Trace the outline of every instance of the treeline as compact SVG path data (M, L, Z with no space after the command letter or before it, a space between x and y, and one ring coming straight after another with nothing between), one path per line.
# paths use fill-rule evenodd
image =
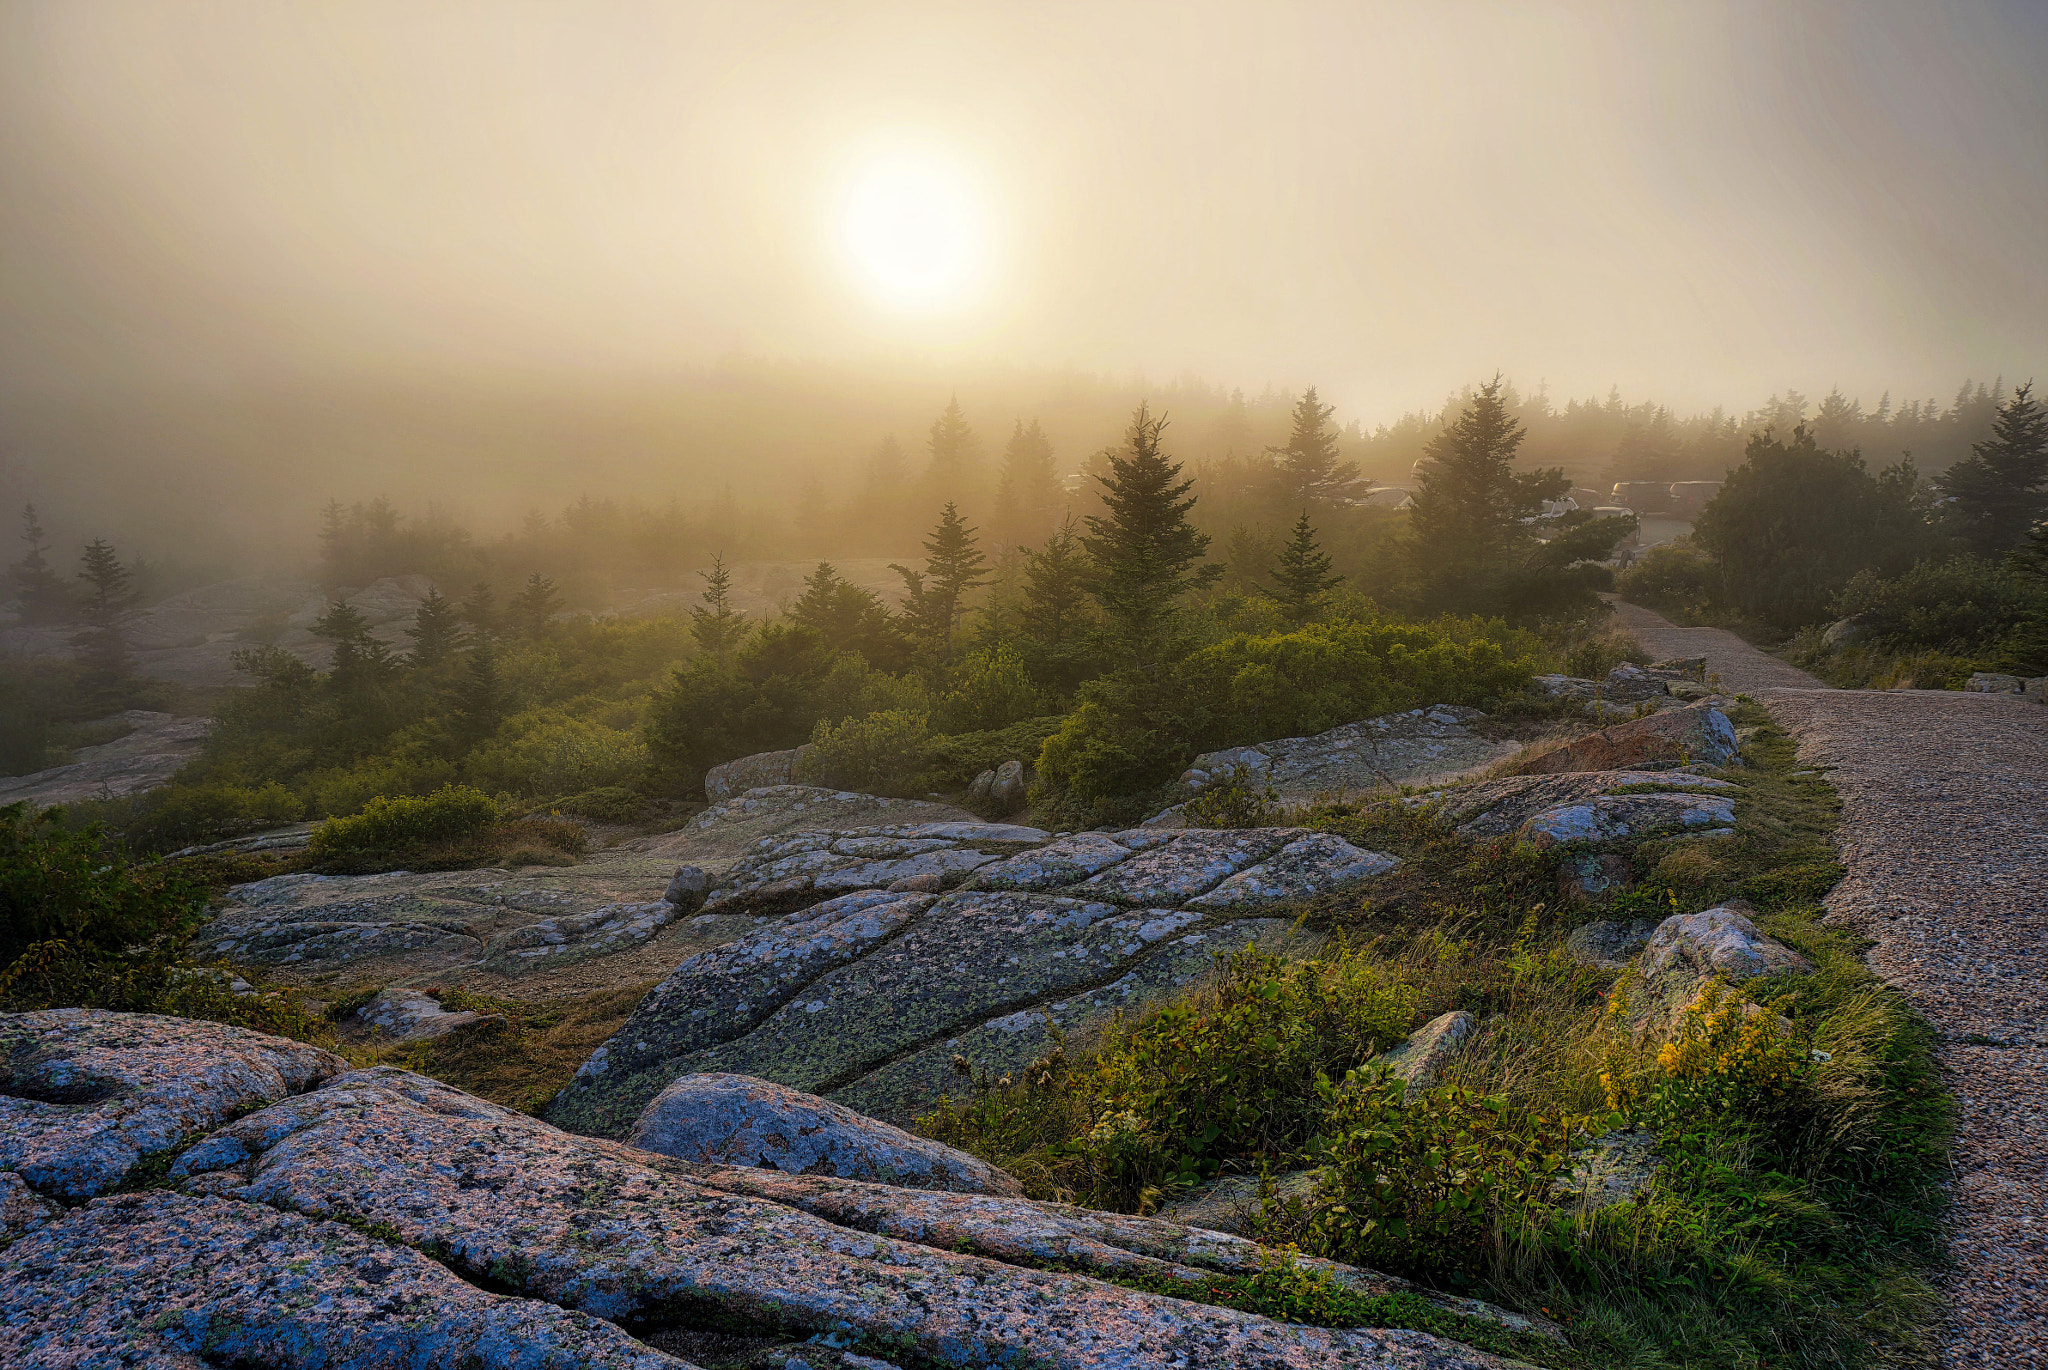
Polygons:
M1794 637L1794 658L1846 684L1955 686L1977 669L2031 676L2048 672L2048 410L2024 384L1999 403L1986 436L1930 480L1907 457L1873 470L1855 448L1830 447L1817 426L1752 436L1742 462L1697 520L1691 539L1651 551L1624 575L1620 586L1631 598L1658 607L1720 619L1778 639Z
M1596 624L1607 558L1628 521L1542 513L1567 484L1562 472L1516 470L1521 431L1491 383L1437 440L1413 510L1387 535L1372 586L1356 584L1323 545L1324 520L1343 515L1356 475L1340 457L1328 410L1311 392L1296 402L1294 432L1273 464L1296 511L1284 542L1253 563L1222 561L1195 517L1202 497L1169 446L1168 422L1141 405L1118 447L1103 454L1094 496L1028 547L1004 553L949 500L940 506L917 559L896 564L901 602L892 605L820 561L785 612L749 616L734 606L726 563L715 557L690 615L629 621L565 614L556 581L536 571L509 597L480 581L457 599L433 591L421 602L403 649L387 648L340 595L313 629L333 647L324 672L275 647L245 648L237 662L255 685L227 701L201 756L165 791L101 811L139 839L164 847L299 818L349 812L373 798L470 783L515 802L620 819L698 794L707 768L746 753L816 742L816 781L906 793L963 787L977 770L1012 755L1036 764L1049 806L1074 817L1133 814L1198 751L1435 701L1480 703L1516 685L1562 641Z

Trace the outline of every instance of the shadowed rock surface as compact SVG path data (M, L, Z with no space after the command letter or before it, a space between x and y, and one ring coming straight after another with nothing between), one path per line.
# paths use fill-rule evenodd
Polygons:
M799 1334L826 1332L895 1347L917 1359L958 1366L1139 1367L1478 1367L1503 1363L1423 1333L1293 1326L979 1255L982 1243L1019 1253L1049 1238L1073 1265L1174 1272L1178 1264L1113 1244L1130 1223L1192 1254L1231 1240L1140 1220L1074 1212L1080 1233L1021 1200L909 1190L730 1167L691 1167L629 1147L578 1137L400 1070L357 1071L224 1127L171 1170L188 1191L371 1228L387 1241L430 1253L458 1273L531 1298L639 1327L709 1313ZM914 1227L930 1233L930 1244L894 1234ZM1013 1220L1036 1214L1030 1231Z
M1012 824L955 823L793 834L764 839L730 868L706 909L764 911L810 904L728 945L684 960L586 1063L546 1112L552 1122L595 1135L622 1137L648 1101L681 1074L728 1071L824 1095L893 1122L908 1122L964 1083L955 1062L995 1075L1026 1065L1052 1047L1055 1033L1074 1033L1197 981L1212 970L1213 958L1257 941L1279 943L1285 925L1261 913L1389 871L1394 859L1303 829L1131 831L1057 838ZM964 875L968 886L941 897L892 889L913 863L938 863Z
M1478 710L1446 704L1368 719L1312 736L1282 739L1202 754L1179 779L1199 790L1237 771L1256 784L1270 784L1284 802L1301 803L1312 799L1383 792L1408 783L1439 780L1484 767L1514 753L1515 745L1483 738L1467 726L1486 717Z
M689 1162L772 1168L790 1174L823 1174L902 1187L1022 1197L1022 1186L1009 1175L962 1151L909 1133L822 1098L756 1078L722 1073L686 1074L668 1086L645 1109L626 1138L634 1146Z
M1721 822L1732 822L1732 809L1716 804L1711 811L1702 806L1718 795L1731 801L1740 788L1730 781L1678 771L1623 770L1500 778L1395 801L1410 807L1435 806L1462 838L1480 839L1516 833L1527 838L1542 833L1552 840L1579 840L1568 833L1583 826L1586 840L1700 826L1707 820L1691 821L1685 815L1695 810Z
M0 1016L0 1171L17 1172L34 1190L75 1200L118 1184L139 1162L181 1146L186 1139L253 1107L305 1090L348 1067L345 1060L319 1048L230 1026L151 1015L124 1015L75 1008Z
M241 1201L147 1192L93 1200L0 1251L0 1361L16 1367L134 1365L180 1369L228 1365L337 1370L380 1370L393 1366L459 1370L480 1366L616 1367L620 1370L687 1370L687 1363L652 1350L612 1323L542 1302L484 1292L420 1253L344 1226Z
M17 776L0 777L0 806L23 801L39 808L138 794L163 784L198 753L213 723L209 718L131 709L102 722L119 722L132 730L110 742L78 749L68 764Z
M1640 768L1651 762L1697 763L1718 768L1737 762L1739 749L1734 727L1716 703L1703 701L1612 726L1542 753L1516 766L1517 773L1530 775Z

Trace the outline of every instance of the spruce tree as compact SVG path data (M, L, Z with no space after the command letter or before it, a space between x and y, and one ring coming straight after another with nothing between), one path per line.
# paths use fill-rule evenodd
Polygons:
M83 552L78 578L86 584L76 610L83 629L72 640L76 659L96 683L113 684L125 679L133 668L119 625L121 617L135 600L131 573L105 539L95 539Z
M723 657L738 647L750 629L746 616L732 609L730 603L731 575L723 563L721 554L714 554L712 570L698 573L706 586L700 595L701 605L691 610L691 629L693 637L701 649L715 656Z
M433 670L450 658L462 634L461 615L455 604L433 587L419 603L413 625L405 631L413 644L408 658L409 664L418 669Z
M479 636L490 636L495 634L498 628L498 614L493 590L487 582L478 581L460 606L461 619Z
M960 620L966 611L964 599L966 591L986 583L986 558L979 548L976 530L966 524L954 503L948 502L943 508L940 521L924 544L927 555L922 572L897 564L890 565L905 584L905 612L914 632L932 658L943 660L949 652Z
M311 625L310 632L334 644L327 680L334 689L347 693L388 678L397 665L387 645L372 635L369 624L360 611L342 598L330 602L327 612Z
M1972 454L1952 464L1936 483L1949 502L1943 507L1943 523L1979 555L1996 556L2019 547L2048 513L2048 410L2032 396L2032 382L2020 385L1998 411L1990 438L1973 444Z
M1051 445L1035 417L1027 428L1019 419L1005 448L1003 467L997 494L996 536L1003 545L1046 536L1058 517L1063 494L1058 481Z
M18 599L24 620L33 623L61 622L71 611L71 596L62 579L49 564L44 554L48 547L36 508L32 503L24 507L22 540L28 547L27 553L9 569L9 577Z
M507 712L506 693L496 664L496 649L490 637L479 637L465 653L466 669L452 693L455 737L466 747L495 735Z
M508 612L514 624L527 636L538 636L543 632L551 618L561 607L561 599L552 580L535 571L529 577L524 588L508 605Z
M873 664L882 665L900 654L900 641L888 611L874 593L843 580L829 562L821 562L805 580L805 591L788 610L788 618L798 626L815 632L829 651L856 651Z
M1088 649L1088 638L1093 625L1089 607L1090 568L1071 515L1039 548L1024 550L1023 589L1017 608L1021 637L1020 650L1037 683L1069 693L1086 677L1092 654Z
M1275 477L1276 489L1282 508L1307 509L1333 503L1361 485L1357 464L1341 460L1337 433L1327 422L1335 407L1321 404L1314 387L1309 387L1293 408L1290 435L1285 446L1266 449L1276 461Z
M1332 572L1333 561L1320 547L1305 509L1294 526L1290 540L1280 551L1273 573L1276 586L1264 591L1282 606L1290 623L1298 627L1312 620L1327 596L1345 578Z
M1509 410L1498 375L1478 390L1466 408L1425 446L1426 462L1410 514L1410 554L1430 608L1471 612L1501 612L1514 591L1509 582L1535 537L1519 520L1539 514L1544 500L1560 497L1570 485L1559 469L1517 474L1512 465L1525 432Z
M1210 540L1187 520L1196 500L1189 494L1194 482L1180 479L1182 464L1170 460L1160 447L1166 417L1153 418L1143 402L1135 413L1122 450L1102 453L1109 472L1099 477L1106 515L1088 517L1082 543L1095 568L1091 590L1106 615L1117 648L1132 665L1153 665L1165 657L1178 639L1175 607L1181 596L1221 575L1221 566L1200 566Z
M954 395L929 430L927 446L929 455L928 483L937 498L959 500L976 484L979 443Z

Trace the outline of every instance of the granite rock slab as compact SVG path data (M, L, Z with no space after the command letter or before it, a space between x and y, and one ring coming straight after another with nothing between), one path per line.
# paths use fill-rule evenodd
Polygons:
M309 1045L221 1024L85 1009L55 1009L0 1017L0 1171L12 1171L40 1193L76 1201L116 1185L144 1159L174 1150L189 1138L249 1109L300 1092L349 1067L341 1057Z
M610 1322L543 1302L484 1292L419 1252L363 1234L347 1226L245 1202L156 1191L96 1199L0 1249L0 1363L21 1367L173 1367L262 1366L293 1370L467 1370L479 1366L688 1370L687 1363L654 1351Z
M680 1076L644 1109L625 1140L634 1146L689 1162L768 1168L791 1174L825 1174L901 1187L1022 1197L1022 1187L1014 1178L965 1152L910 1133L831 1101L764 1080L719 1072Z

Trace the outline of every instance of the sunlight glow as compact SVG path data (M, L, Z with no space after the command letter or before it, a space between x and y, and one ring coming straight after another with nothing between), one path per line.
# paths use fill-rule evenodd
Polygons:
M978 282L988 255L989 224L968 176L959 168L930 155L900 154L866 164L855 176L845 202L840 231L843 250L861 281L882 300L898 307L932 309L962 304Z

